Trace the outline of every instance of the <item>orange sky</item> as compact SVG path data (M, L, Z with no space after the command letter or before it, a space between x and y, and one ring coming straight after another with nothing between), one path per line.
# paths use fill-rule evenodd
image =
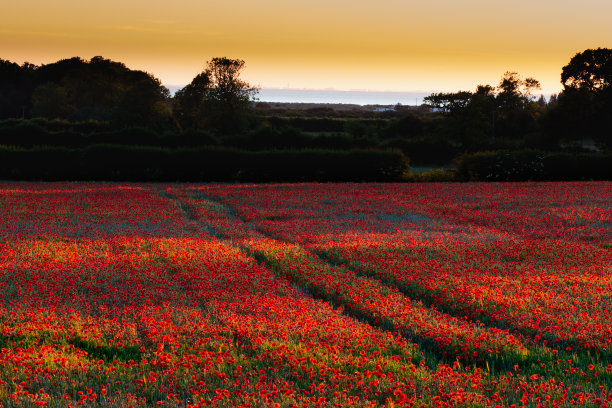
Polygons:
M131 68L149 71L168 85L185 85L201 70L206 61L218 56L245 59L247 67L242 77L260 87L323 88L402 91L442 91L473 90L478 83L496 84L507 69L542 82L542 93L559 92L561 69L573 55L588 48L612 47L612 0L517 0L510 2L495 0L437 0L421 1L397 0L317 0L303 1L279 0L99 0L22 0L3 3L0 19L0 58L18 62L47 63L74 56L88 59L97 55L123 62Z

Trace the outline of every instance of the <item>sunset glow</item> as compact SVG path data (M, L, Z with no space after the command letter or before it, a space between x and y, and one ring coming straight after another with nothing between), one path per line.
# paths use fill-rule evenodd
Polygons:
M87 59L97 55L123 62L131 68L144 70L153 74L167 85L185 85L202 69L206 61L217 56L245 59L247 65L244 77L253 84L267 88L352 89L398 91L438 91L473 90L478 83L497 84L502 74L508 70L539 79L544 94L560 91L560 71L573 55L585 49L612 46L612 27L608 21L612 11L612 2L604 0L586 0L578 7L566 0L515 1L511 4L484 0L412 2L393 0L370 1L354 0L295 2L276 0L247 1L197 0L178 0L171 4L160 0L144 1L94 0L90 1L60 0L53 2L38 0L3 3L0 30L1 58L21 63L25 61L41 64L75 56Z

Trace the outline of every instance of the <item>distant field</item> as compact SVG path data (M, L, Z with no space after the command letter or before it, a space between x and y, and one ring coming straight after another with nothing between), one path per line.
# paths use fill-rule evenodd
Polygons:
M609 406L612 395L612 182L577 183L353 184L228 184L0 183L0 406L277 406L498 407Z

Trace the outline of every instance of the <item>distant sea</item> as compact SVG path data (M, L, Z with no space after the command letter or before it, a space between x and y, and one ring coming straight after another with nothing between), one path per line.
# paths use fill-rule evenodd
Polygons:
M291 89L260 89L258 95L259 102L308 103L350 104L365 105L395 105L399 103L403 105L419 105L423 103L423 98L430 95L432 92L393 92L371 91L352 91L330 90L313 90Z
M392 92L370 91L316 90L292 89L260 89L256 98L261 102L302 103L350 104L363 105L395 105L399 103L403 105L419 105L423 103L423 98L430 95L432 92ZM173 95L181 87L175 86L168 86Z

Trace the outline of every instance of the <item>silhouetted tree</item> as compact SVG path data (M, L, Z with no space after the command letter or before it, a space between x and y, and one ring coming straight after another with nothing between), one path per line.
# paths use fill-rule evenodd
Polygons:
M20 66L12 62L0 59L0 119L11 118L19 118L28 116L31 105L31 95L35 86L34 73L36 66L26 63Z
M426 104L435 110L442 112L445 118L436 129L434 135L440 140L446 140L463 149L471 150L487 148L500 139L505 143L510 139L514 139L513 143L536 130L537 126L536 120L540 112L544 108L539 106L532 95L534 90L539 89L540 85L538 81L532 78L523 79L515 72L506 72L502 77L497 88L490 85L478 85L475 92L462 91L454 93L435 93L425 98Z
M248 115L251 105L251 100L255 96L257 89L239 78L245 64L243 60L220 57L208 61L204 71L196 76L190 84L179 91L175 97L177 120L185 126L206 127L213 129L223 134L233 134L245 129L248 124Z
M467 107L472 97L472 93L467 91L460 91L455 93L434 93L424 98L424 103L435 110L451 115L456 114Z
M561 82L563 86L563 91L550 106L544 122L545 130L551 137L555 137L566 144L576 144L581 145L587 139L592 139L603 149L612 149L612 50L604 48L586 50L575 55L561 71Z
M548 103L547 102L544 96L545 95L540 95L536 102L540 107L546 107Z
M594 92L604 91L612 85L612 50L605 48L599 48L597 49L588 49L575 55L566 66L562 68L561 81L565 90L578 89Z
M213 127L224 133L235 133L245 129L248 125L248 115L251 105L251 99L257 94L257 89L238 77L245 66L244 60L223 58L214 58L208 62L206 70L209 74L211 81L211 88L205 99L204 107L205 113Z
M34 116L59 117L80 121L92 119L112 122L116 127L135 126L143 126L160 129L171 123L170 98L169 91L154 77L146 72L129 69L122 63L96 56L89 61L76 57L41 66L34 71L36 89L31 95ZM52 106L55 98L57 106Z
M32 108L31 115L34 117L57 118L65 118L74 110L74 106L70 105L68 94L66 89L55 83L51 82L47 82L37 87L32 94Z
M547 132L565 142L577 142L592 138L601 148L608 149L612 148L612 50L603 48L589 49L575 55L562 70L561 81L565 90L558 96L557 101L551 108L545 122Z
M522 79L517 72L506 72L502 77L500 83L497 87L498 91L496 98L497 108L495 112L495 120L493 132L497 136L508 139L517 139L522 137L526 134L535 131L537 126L536 121L539 111L538 106L533 99L533 92L540 88L540 82L533 78Z
M392 138L396 137L409 139L410 138L415 138L423 136L425 128L424 119L421 117L413 113L408 113L402 118L390 121L388 126L383 135L388 138Z
M520 109L522 108L531 101L533 91L540 89L540 82L533 78L522 79L516 72L506 72L502 78L498 87L498 92L497 96L498 104L502 109Z
M192 82L175 93L173 100L173 112L176 119L183 129L197 129L203 127L205 118L203 114L204 106L204 102L211 85L210 75L206 72L202 72L195 77Z
M137 126L150 127L156 129L162 129L166 126L170 125L172 113L169 104L170 95L168 89L162 86L158 80L144 73L133 73L133 79L129 86L123 89L118 100L112 110L110 122L120 127Z
M461 149L466 149L470 150L473 146L481 144L482 140L486 139L490 133L490 121L487 110L483 105L483 99L487 99L487 92L484 91L485 88L479 88L480 93L474 93L467 91L462 91L455 93L438 93L430 95L424 99L427 105L436 109L444 114L445 118L436 128L433 134L434 138L440 141L450 142L455 146Z

